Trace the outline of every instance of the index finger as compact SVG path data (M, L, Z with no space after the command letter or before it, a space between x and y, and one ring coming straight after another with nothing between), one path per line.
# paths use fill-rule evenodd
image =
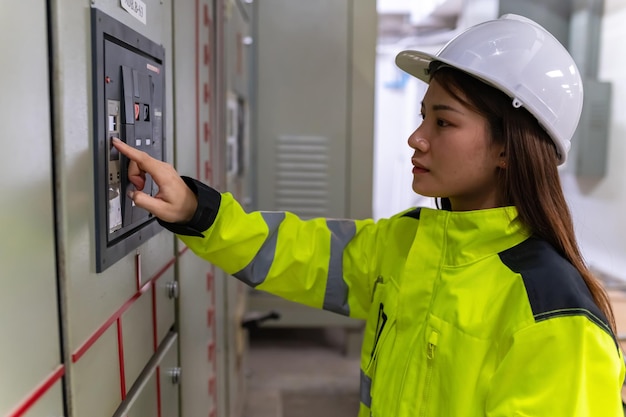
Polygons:
M158 171L159 164L161 161L156 160L146 153L130 146L117 138L112 138L112 144L123 154L131 160L135 162L140 169L152 175L156 179L155 173Z

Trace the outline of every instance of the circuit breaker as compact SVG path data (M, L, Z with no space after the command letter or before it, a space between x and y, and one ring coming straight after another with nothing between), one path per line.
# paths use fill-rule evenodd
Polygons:
M161 227L150 213L136 206L127 195L134 187L127 179L128 160L112 146L112 138L117 137L128 144L149 154L156 159L164 160L164 106L165 84L164 48L97 9L92 8L93 68L94 149L96 244L96 271L100 273L160 231ZM156 185L147 174L143 191L154 196L158 191Z

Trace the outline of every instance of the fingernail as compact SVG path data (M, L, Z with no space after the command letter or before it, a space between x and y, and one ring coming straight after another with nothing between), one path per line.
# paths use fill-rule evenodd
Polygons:
M134 191L127 191L127 196L132 200L134 200Z

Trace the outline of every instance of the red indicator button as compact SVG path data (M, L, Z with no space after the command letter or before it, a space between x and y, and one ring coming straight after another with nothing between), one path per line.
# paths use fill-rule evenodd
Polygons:
M139 103L134 103L134 114L135 120L139 120L140 112L140 107Z

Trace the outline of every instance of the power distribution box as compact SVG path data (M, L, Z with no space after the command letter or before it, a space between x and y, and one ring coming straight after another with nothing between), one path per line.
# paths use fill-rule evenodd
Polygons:
M95 192L96 271L100 273L163 229L149 212L136 206L126 194L135 187L128 181L127 171L129 161L112 146L112 138L117 137L128 144L149 154L156 159L164 160L165 81L164 66L165 53L164 48L97 9L92 7L92 47L94 131L93 135ZM147 174L143 191L154 196L158 191L156 185Z

